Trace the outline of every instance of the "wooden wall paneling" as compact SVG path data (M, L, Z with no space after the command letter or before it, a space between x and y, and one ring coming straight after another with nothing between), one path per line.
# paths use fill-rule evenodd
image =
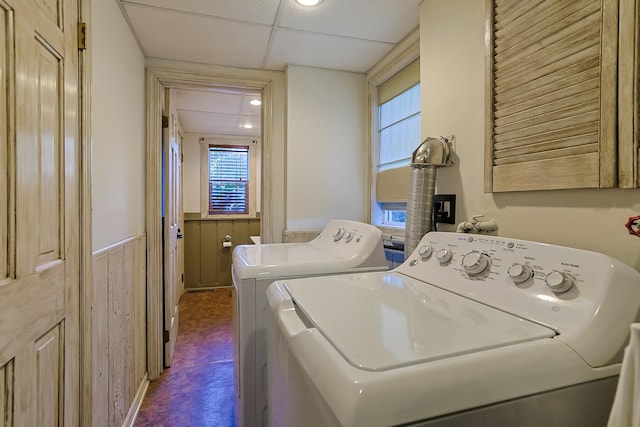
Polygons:
M143 396L140 391L147 383L146 318L146 246L144 235L138 235L94 253L93 262L94 282L92 319L94 328L92 351L93 356L92 425L121 426L131 419Z
M250 220L249 223L249 236L260 236L260 224L261 224L259 219L255 219L257 220Z
M261 228L260 219L231 219L227 220L195 219L185 220L185 289L189 290L222 286L231 286L231 274L232 252L234 247L241 244L252 244L250 236L259 236ZM227 235L231 235L233 244L233 248L223 248L222 239Z
M197 287L201 282L201 225L200 221L185 220L184 245L185 288L187 289Z
M109 392L109 293L109 253L104 253L93 258L93 292L92 315L92 402L92 425L97 426L105 423L109 418L110 407Z
M234 221L228 220L223 221L217 221L218 227L218 235L219 239L217 242L218 257L217 261L218 277L218 286L232 286L231 270L232 254L233 247L229 248L223 248L222 245L221 239L228 235L235 239L241 239L241 236L234 236ZM236 244L235 240L234 240L234 244Z
M125 337L127 333L126 328L124 308L124 289L125 284L124 267L124 247L121 246L109 253L109 272L108 276L109 288L108 298L109 312L109 387L110 409L109 426L121 426L127 412L124 393L124 381L125 365L123 355Z
M233 246L244 244L250 244L251 242L249 238L249 220L238 220L232 222L233 231L230 235L232 236L233 240Z
M122 284L122 312L120 316L124 322L123 326L129 330L124 333L122 338L123 344L123 350L121 354L124 366L122 373L123 379L123 401L125 405L124 417L126 417L129 409L129 405L133 400L139 384L135 376L134 347L134 341L136 337L136 325L134 321L135 315L135 299L134 301L135 287L139 284L136 282L135 265L135 241L126 243L123 249L124 253L124 280Z
M141 382L146 381L146 357L147 353L146 332L146 268L145 264L146 260L146 243L144 238L139 238L135 240L134 263L134 273L135 279L131 286L134 288L134 356L134 392L139 387Z
M218 221L202 221L200 226L201 228L200 249L201 253L200 258L201 269L200 278L200 283L201 287L216 286L219 280L217 264L218 256L218 251L221 246L220 240L225 234L220 235L217 224Z

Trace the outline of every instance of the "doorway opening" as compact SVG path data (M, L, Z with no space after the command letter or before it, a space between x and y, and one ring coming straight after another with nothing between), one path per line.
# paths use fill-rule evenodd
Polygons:
M147 339L148 347L147 351L149 379L157 379L166 364L165 355L165 340L176 336L166 331L165 324L172 325L172 313L168 313L166 309L175 311L177 304L176 299L166 298L172 294L163 287L164 265L166 252L163 237L164 226L161 215L163 199L165 192L163 188L163 156L162 143L163 129L162 116L167 110L167 97L171 97L171 91L182 95L189 93L200 99L206 93L220 93L228 95L242 94L242 97L259 94L262 102L259 115L260 121L262 157L260 168L261 181L259 210L260 214L259 234L263 241L270 241L271 220L270 189L265 183L265 177L269 176L269 162L264 158L269 156L271 97L271 81L237 78L232 76L206 75L170 70L150 69L147 73L147 97L148 101L147 122L147 238L148 242L147 265L147 310L148 314ZM188 137L188 132L183 127L180 135L184 144ZM197 116L200 106L195 105L189 112ZM216 135L207 134L207 137L221 137L220 132ZM207 132L197 132L202 135Z

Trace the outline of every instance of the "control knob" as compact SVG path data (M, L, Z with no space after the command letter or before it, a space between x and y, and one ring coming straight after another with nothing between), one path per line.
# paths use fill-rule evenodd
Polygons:
M572 278L567 275L561 272L555 270L546 275L545 280L546 285L555 293L563 293L569 291L573 285Z
M343 237L345 233L345 229L341 227L340 226L333 236L334 242L340 241L339 240Z
M345 238L345 242L348 243L356 236L356 232L354 230L353 232L349 232Z
M514 283L519 284L523 283L533 276L533 270L529 266L515 263L509 267L507 273L509 277Z
M441 264L445 264L451 260L453 255L453 254L450 250L446 249L440 249L436 254L436 258L439 262Z
M433 248L428 245L424 245L419 248L418 253L423 261L427 259L430 258L433 252Z
M463 256L462 261L462 266L465 271L468 275L477 275L482 273L488 269L490 262L490 257L486 254L477 251L473 251L468 253Z

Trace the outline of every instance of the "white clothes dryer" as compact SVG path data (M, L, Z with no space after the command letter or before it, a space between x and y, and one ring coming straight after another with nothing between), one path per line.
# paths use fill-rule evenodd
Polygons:
M629 325L640 318L640 273L611 257L587 251L508 238L451 233L431 232L424 236L413 255L393 271L276 281L266 290L271 312L268 325L268 376L270 425L275 427L320 426L364 427L401 426L459 427L508 426L530 427L605 426L610 412L624 348L628 340Z
M388 269L380 230L371 225L349 220L331 220L315 239L310 242L250 245L238 245L232 253L232 275L233 281L232 304L234 339L234 371L236 382L236 396L234 409L235 425L245 427L266 426L267 417L266 354L266 317L268 312L265 290L273 281L281 279L322 275L353 273Z

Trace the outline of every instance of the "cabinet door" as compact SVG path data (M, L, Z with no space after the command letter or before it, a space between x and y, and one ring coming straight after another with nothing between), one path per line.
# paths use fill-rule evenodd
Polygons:
M624 188L631 188L640 187L639 165L640 113L640 0L620 0L619 47L619 93L618 108L619 126L618 131L619 149L618 153L619 171L619 187Z
M618 0L572 0L515 2L511 0L487 0L487 64L485 178L485 191L490 192L582 188L617 187L617 106Z

